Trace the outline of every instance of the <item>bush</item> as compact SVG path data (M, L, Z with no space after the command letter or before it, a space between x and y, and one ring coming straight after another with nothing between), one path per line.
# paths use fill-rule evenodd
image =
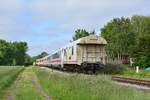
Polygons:
M119 64L113 64L107 63L102 70L100 70L101 73L108 74L118 74L122 73L124 69L123 65Z

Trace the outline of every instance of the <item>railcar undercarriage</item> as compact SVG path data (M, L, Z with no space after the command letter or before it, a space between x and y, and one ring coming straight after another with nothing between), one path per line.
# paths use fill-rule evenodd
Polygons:
M55 66L51 65L52 66L44 66L47 67L54 69L65 71L74 72L83 73L90 74L94 74L100 70L102 70L104 67L104 65L99 63L89 63L85 62L80 65L72 64L64 64L63 68L59 65Z

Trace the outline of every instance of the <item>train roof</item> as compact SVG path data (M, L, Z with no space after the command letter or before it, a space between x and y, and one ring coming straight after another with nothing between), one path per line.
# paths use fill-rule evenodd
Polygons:
M76 44L97 44L106 45L107 43L107 42L103 37L95 35L88 35L90 36L83 37L77 40L70 43L62 48L62 49Z
M103 37L95 35L91 35L81 38L78 40L77 41L78 44L102 44L106 45L107 43L107 42Z

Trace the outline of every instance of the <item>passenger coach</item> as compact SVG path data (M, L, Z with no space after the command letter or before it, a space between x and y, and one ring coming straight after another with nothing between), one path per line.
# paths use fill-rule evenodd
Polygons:
M107 43L105 39L99 36L93 35L91 35L86 37L80 38L80 39L70 43L57 51L43 58L39 59L36 61L36 65L43 66L54 67L62 69L83 70L81 69L90 70L94 70L100 67L101 67L102 64L105 64L105 60L106 56L105 47Z

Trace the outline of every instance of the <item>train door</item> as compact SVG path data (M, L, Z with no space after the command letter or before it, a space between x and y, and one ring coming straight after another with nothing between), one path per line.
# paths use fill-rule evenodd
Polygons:
M83 51L82 55L83 54L82 58L83 62L95 63L96 62L101 62L102 59L101 54L101 49L100 45L84 45L83 48L82 53Z

